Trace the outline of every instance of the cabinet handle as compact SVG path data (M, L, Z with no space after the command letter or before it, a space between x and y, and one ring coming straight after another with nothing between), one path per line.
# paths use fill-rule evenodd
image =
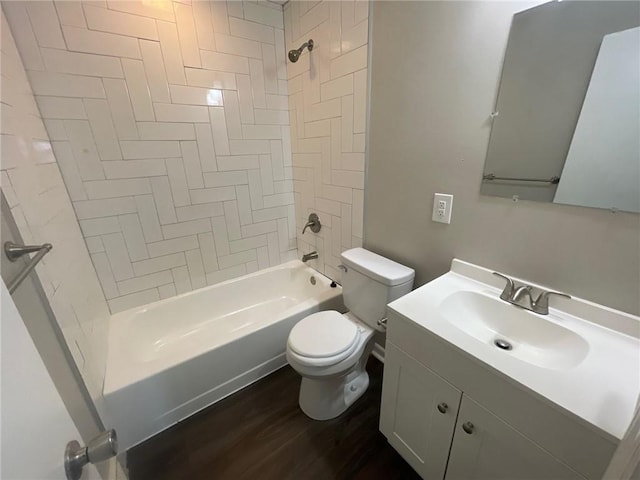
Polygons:
M468 422L463 423L462 428L464 431L464 432L468 434L472 434L475 428L473 424L473 423L466 421Z
M448 405L444 402L442 402L437 405L437 408L440 413L444 414L446 413L448 409Z

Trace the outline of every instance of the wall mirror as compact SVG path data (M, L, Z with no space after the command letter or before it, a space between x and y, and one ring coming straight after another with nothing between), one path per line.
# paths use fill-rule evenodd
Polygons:
M496 104L492 117L491 132L481 187L481 194L634 212L640 211L640 3L633 1L553 1L515 14L510 31Z

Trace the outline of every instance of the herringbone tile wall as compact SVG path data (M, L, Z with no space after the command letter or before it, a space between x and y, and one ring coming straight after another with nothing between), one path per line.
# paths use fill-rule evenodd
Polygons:
M304 51L297 63L287 63L293 168L298 246L300 253L317 250L320 258L309 263L335 280L340 279L339 258L342 251L362 245L367 87L369 4L368 0L347 1L290 1L284 8L286 43L287 50L297 48L311 37L316 45L311 53ZM303 236L301 230L311 212L317 212L323 226L317 235L308 230Z
M208 285L286 261L296 256L294 200L283 17L282 6L268 2L214 1L95 1L7 2L3 4L102 288L113 313Z

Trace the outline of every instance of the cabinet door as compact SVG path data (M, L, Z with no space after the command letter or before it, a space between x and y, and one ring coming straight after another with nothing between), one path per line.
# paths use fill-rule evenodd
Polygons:
M532 480L536 479L545 480L585 480L582 476L558 460L549 453L494 415L466 396L463 397L456 427L446 476L446 480Z
M461 398L461 392L430 370L422 365L389 342L386 346L380 424L380 429L389 442L416 471L422 478L433 480L443 479L447 463L453 432Z

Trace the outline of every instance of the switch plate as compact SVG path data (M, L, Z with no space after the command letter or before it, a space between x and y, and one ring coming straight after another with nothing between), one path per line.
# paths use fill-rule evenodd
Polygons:
M450 224L451 218L453 199L453 195L449 194L434 193L434 200L432 218L433 221L448 224Z

